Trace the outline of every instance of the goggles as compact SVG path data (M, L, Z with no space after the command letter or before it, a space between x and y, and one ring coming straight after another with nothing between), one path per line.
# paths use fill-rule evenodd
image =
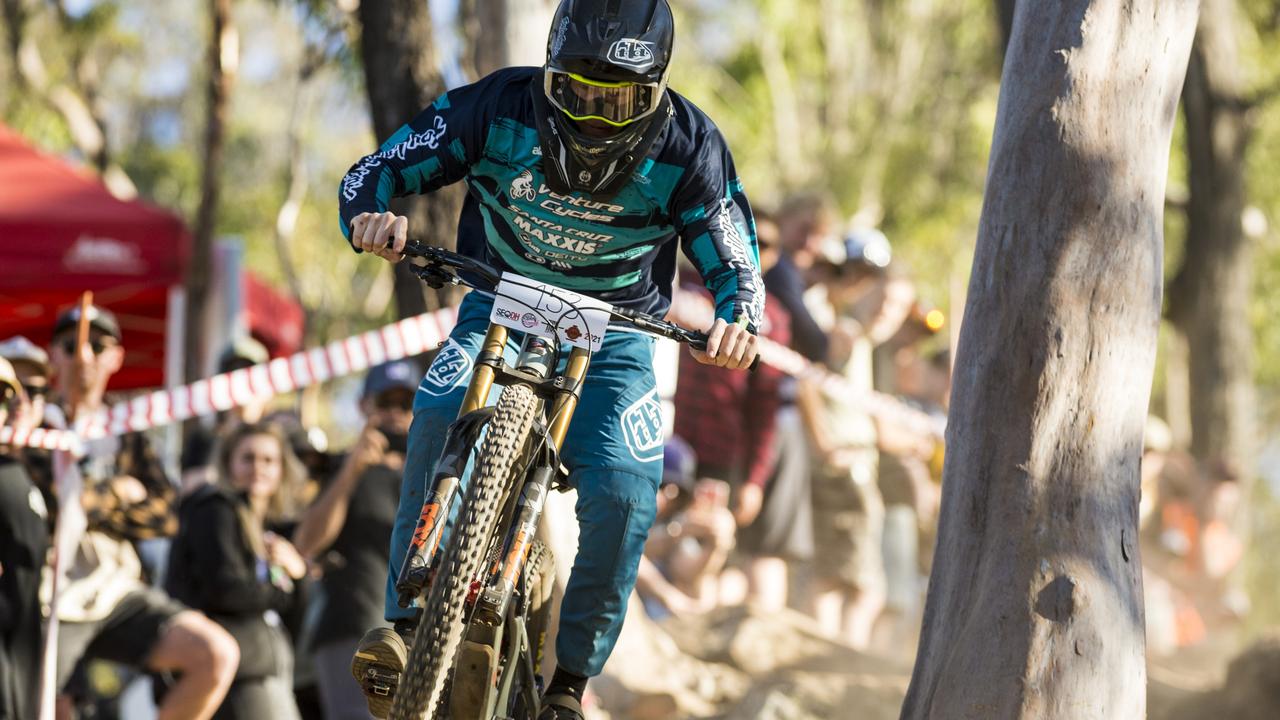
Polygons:
M575 121L598 120L615 127L623 127L654 112L660 103L664 83L643 84L628 82L613 82L590 79L574 73L549 68L545 71L544 86L545 96L559 110Z

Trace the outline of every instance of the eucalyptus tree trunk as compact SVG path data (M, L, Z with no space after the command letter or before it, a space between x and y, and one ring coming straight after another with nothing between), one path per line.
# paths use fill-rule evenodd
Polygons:
M361 0L358 15L361 24L361 52L375 133L380 143L426 108L445 88L438 66L427 2L420 0ZM392 201L391 210L408 217L410 236L435 245L453 246L456 234L456 224L462 196L459 186L426 195ZM409 272L406 262L396 265L395 296L398 316L406 317L427 311L428 306L423 284Z
M212 251L220 193L221 172L230 99L238 64L238 38L232 15L233 0L208 0L211 30L208 54L207 104L204 151L201 182L201 196L193 232L193 252L188 272L185 331L185 373L188 383L205 375L204 364L210 350L206 345L206 313L211 279Z
M463 57L472 66L467 69L471 77L478 79L511 64L509 16L509 9L513 0L465 0L459 4L461 25L469 48L469 57Z
M1236 28L1236 0L1205 0L1182 97L1185 122L1188 162L1187 241L1183 264L1170 289L1170 317L1187 338L1191 420L1191 450L1199 460L1227 460L1249 472L1255 463L1256 401L1253 379L1253 337L1249 314L1253 280L1251 243L1244 233L1241 221L1246 202L1244 178L1246 155L1253 129L1252 104L1244 97Z
M1145 711L1144 619L1137 531L1142 435L1153 373L1162 284L1162 218L1170 139L1199 7L1195 0L1019 0L1007 52L979 235L956 360L938 542L918 656L901 717L1063 720L1142 719Z

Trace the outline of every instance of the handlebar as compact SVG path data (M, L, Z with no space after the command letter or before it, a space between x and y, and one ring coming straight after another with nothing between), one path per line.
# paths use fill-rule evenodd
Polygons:
M495 292L502 275L497 269L482 262L445 249L409 240L402 251L406 258L424 260L424 264L412 263L412 271L430 286L437 289L447 285L461 285L484 291ZM642 331L688 345L696 350L705 351L708 337L704 334L632 309L612 307L610 312L613 316ZM760 362L758 356L750 368L754 372Z

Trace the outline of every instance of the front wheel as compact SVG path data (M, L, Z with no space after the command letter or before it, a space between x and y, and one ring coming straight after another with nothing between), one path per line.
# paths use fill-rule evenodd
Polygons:
M462 512L441 562L441 567L430 588L422 616L391 711L390 720L428 720L428 710L439 707L444 685L466 625L464 609L473 581L479 574L494 528L504 487L508 484L515 462L521 455L539 406L539 401L528 385L511 385L502 392L482 443L475 470L463 500Z

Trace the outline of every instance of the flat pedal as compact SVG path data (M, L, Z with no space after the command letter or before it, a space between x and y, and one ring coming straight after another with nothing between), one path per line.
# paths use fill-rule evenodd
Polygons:
M377 667L368 667L361 679L361 685L366 694L392 698L398 685L399 673L387 671Z

